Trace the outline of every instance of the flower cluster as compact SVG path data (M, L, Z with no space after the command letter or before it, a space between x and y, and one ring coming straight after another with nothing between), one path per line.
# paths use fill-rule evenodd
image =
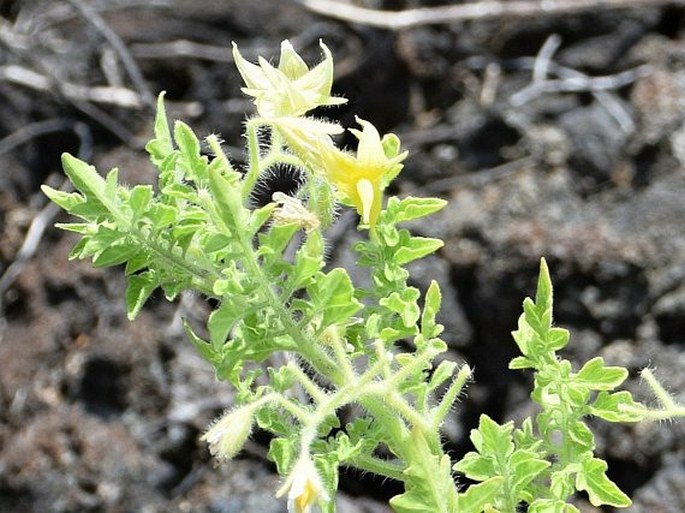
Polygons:
M377 130L370 122L356 118L362 130L350 129L358 140L357 155L338 149L331 136L340 133L340 127L336 124L302 116L307 112L317 107L341 104L346 100L330 96L333 72L331 54L327 47L321 44L325 56L323 61L310 71L289 43L285 40L282 44L279 66L275 68L261 57L258 66L245 60L234 45L234 58L247 87L243 88L244 93L254 97L258 112L264 122L283 135L290 149L294 151L312 173L324 176L336 189L342 202L355 208L361 217L361 226L371 228L375 226L382 207L383 191L402 169L402 161L406 158L407 152L400 153L399 140L394 134L387 134L382 138Z

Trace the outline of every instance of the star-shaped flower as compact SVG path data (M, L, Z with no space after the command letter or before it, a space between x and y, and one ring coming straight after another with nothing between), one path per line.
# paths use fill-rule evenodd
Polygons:
M373 227L378 219L382 206L383 191L402 169L402 161L406 158L407 152L399 153L399 139L393 134L386 134L382 139L374 125L357 117L357 119L363 130L349 129L359 140L356 156L340 150L330 143L330 139L319 138L318 151L320 163L326 176L331 181L342 196L344 202L356 208L362 219L362 226Z
M407 151L400 153L400 141L394 134L387 134L381 139L377 130L370 122L356 118L363 130L349 129L359 140L356 155L338 149L329 135L333 130L326 133L326 126L317 124L314 120L307 120L309 125L302 125L299 119L282 118L273 120L273 124L284 137L288 145L313 171L322 175L332 183L342 197L343 202L356 208L362 219L362 226L372 228L375 224L381 211L383 191L402 169L402 161L407 157Z
M283 486L277 491L276 497L282 497L287 491L288 497L288 502L287 504L289 513L310 513L314 505L322 502L328 500L328 496L324 488L315 465L308 454L303 454L298 460Z
M258 65L252 64L243 58L238 49L237 45L233 42L233 55L235 63L246 85L242 90L246 94L253 97L259 115L266 118L277 117L298 117L317 107L344 104L346 99L330 96L333 78L333 60L330 50L320 41L324 57L323 61L310 70L303 60L294 49L289 41L285 40L281 44L280 62L277 68L260 56Z

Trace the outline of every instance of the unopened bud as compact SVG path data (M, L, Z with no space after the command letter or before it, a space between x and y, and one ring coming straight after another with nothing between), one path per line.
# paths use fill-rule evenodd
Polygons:
M254 409L251 404L224 413L224 415L215 420L208 430L203 434L200 440L208 443L210 453L219 460L226 460L231 459L238 454L244 445L252 430L254 419Z

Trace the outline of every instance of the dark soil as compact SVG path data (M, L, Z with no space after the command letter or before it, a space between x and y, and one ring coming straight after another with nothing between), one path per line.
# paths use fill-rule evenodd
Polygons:
M511 336L525 296L533 294L540 256L548 258L555 285L556 322L573 332L566 356L577 365L596 355L632 371L626 387L643 400L655 404L636 374L647 365L682 400L685 380L685 8L677 2L630 9L459 22L393 32L324 19L287 0L227 0L85 1L48 1L0 1L0 127L0 268L2 289L0 319L0 512L53 513L80 512L284 512L285 504L272 496L280 481L265 456L268 437L258 433L238 460L216 467L197 438L210 420L231 403L231 390L214 381L212 369L196 355L179 328L180 316L203 319L209 307L195 295L173 305L156 296L133 324L126 320L121 269L94 270L89 263L67 261L75 237L50 227L36 239L37 249L21 249L32 221L46 204L38 185L62 183L59 156L64 150L79 154L103 171L117 165L125 183L151 183L156 178L141 146L151 133L151 97L166 89L171 117L187 121L201 135L218 132L239 161L242 122L252 106L240 93L239 76L230 63L230 42L236 40L247 57L277 57L280 40L290 38L311 63L318 61L320 37L333 50L337 65L337 92L349 98L349 106L327 112L349 126L356 114L398 134L412 153L393 191L402 194L435 194L450 200L449 206L432 221L414 226L419 233L446 239L444 250L413 268L419 286L438 278L445 296L443 318L453 357L475 366L476 381L445 427L446 442L455 457L469 450L468 433L482 411L500 420L530 415L529 376L506 370L515 349ZM682 513L685 509L685 423L616 425L594 422L599 454L610 463L610 476L634 498L633 513ZM352 473L341 478L340 512L384 512L397 486ZM346 245L357 236L343 216L333 231L331 265L354 262ZM102 85L138 93L139 105L121 105L127 97L109 91L105 102L86 96ZM143 73L138 85L116 51L116 42L103 27L119 38ZM561 38L542 78L533 83L533 67L554 42L553 33ZM440 2L385 2L388 8L427 6ZM584 512L596 511L580 496L578 506ZM354 2L382 8L383 2Z

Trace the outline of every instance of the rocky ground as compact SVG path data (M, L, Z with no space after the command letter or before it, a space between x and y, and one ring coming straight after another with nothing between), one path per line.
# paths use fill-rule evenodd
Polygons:
M258 433L238 460L216 467L197 437L211 419L231 402L231 391L215 382L211 368L196 355L179 328L180 315L201 318L209 311L202 298L190 296L173 306L156 297L133 324L126 320L121 269L95 270L87 263L66 260L75 238L51 227L62 217L46 206L39 185L63 183L58 156L64 151L76 152L102 170L118 166L126 183L151 183L155 177L141 146L151 134L151 101L160 89L168 91L170 116L187 121L199 134L220 133L239 162L242 122L252 105L239 93L239 77L231 64L230 43L236 40L246 56L276 56L281 39L288 38L312 62L319 59L318 40L323 39L336 56L338 93L350 99L347 107L328 112L349 126L354 113L400 135L411 154L393 192L438 195L451 202L433 221L414 226L418 232L447 240L439 255L413 267L417 285L438 278L445 297L443 319L453 356L476 367L476 381L445 428L446 442L455 457L469 450L467 435L482 411L500 420L530 415L528 377L506 370L515 348L510 336L525 296L533 293L539 257L548 258L556 288L556 319L573 337L566 356L578 364L597 354L632 371L626 388L653 404L636 372L649 365L676 396L683 397L685 378L685 10L682 2L638 1L639 7L469 19L393 30L333 19L287 0L72 0L0 1L0 512L135 512L280 513L286 507L272 496L279 482L265 456L268 439ZM615 426L594 422L600 455L609 462L611 477L634 498L631 513L682 513L685 509L685 426L682 422ZM343 477L340 512L384 512L397 486L352 474ZM353 263L347 244L356 237L343 216L331 234L331 264ZM440 1L368 1L355 4L392 9L436 6ZM580 497L578 504L583 512L597 511Z

